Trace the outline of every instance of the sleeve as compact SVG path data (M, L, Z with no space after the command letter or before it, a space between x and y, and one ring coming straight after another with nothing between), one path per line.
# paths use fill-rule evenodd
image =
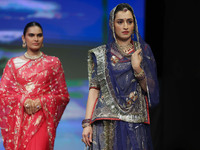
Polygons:
M64 72L63 68L59 59L58 60L57 58L56 63L52 68L51 66L52 75L50 79L50 81L49 88L50 88L49 92L44 94L41 98L41 102L44 113L46 118L52 129L57 127L58 124L67 105L68 104L70 99L66 83L65 79Z
M145 44L143 48L143 61L142 63L146 77L147 81L147 94L150 108L156 106L159 102L159 86L157 76L157 69L155 59L151 50L150 46L147 44Z
M96 58L94 54L95 53L91 53L89 57L88 65L88 69L89 85L89 89L93 88L99 90L100 90L100 85L98 80L97 71L97 63Z

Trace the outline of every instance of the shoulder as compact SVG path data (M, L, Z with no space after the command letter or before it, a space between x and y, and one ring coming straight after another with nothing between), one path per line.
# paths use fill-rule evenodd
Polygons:
M11 58L6 58L2 60L2 65L3 65L5 69L10 68L14 68L15 66L16 59L20 57L13 57Z
M45 55L44 54L44 58L43 59L46 65L50 67L57 67L62 66L60 59L58 57Z
M44 58L45 59L50 62L58 63L59 62L60 64L60 59L59 58L55 56L51 56L45 55Z
M88 51L88 53L102 52L102 51L106 50L106 45L103 45L99 46Z
M14 57L12 58L3 60L2 64L4 67L2 69L3 72L6 72L8 70L12 70L11 67L12 69L14 65L13 61Z
M9 59L8 58L6 65L12 65L14 60L18 57L13 57Z

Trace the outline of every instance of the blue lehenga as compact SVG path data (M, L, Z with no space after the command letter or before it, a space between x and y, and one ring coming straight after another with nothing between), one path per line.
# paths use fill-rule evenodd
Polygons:
M151 140L150 127L148 124L138 123L132 123L121 121L103 120L105 121L97 121L93 123L93 141L92 145L89 149L98 150L153 150L153 148Z

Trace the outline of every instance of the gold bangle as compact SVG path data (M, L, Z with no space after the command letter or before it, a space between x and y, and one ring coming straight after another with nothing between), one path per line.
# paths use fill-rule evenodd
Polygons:
M138 73L134 73L134 74L136 78L144 75L144 70L142 68L141 72Z

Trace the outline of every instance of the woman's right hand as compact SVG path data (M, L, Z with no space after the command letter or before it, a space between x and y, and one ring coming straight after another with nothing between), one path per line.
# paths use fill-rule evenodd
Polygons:
M92 133L93 133L91 125L89 126L88 126L83 129L82 136L82 140L85 144L87 146L91 146L92 138Z

